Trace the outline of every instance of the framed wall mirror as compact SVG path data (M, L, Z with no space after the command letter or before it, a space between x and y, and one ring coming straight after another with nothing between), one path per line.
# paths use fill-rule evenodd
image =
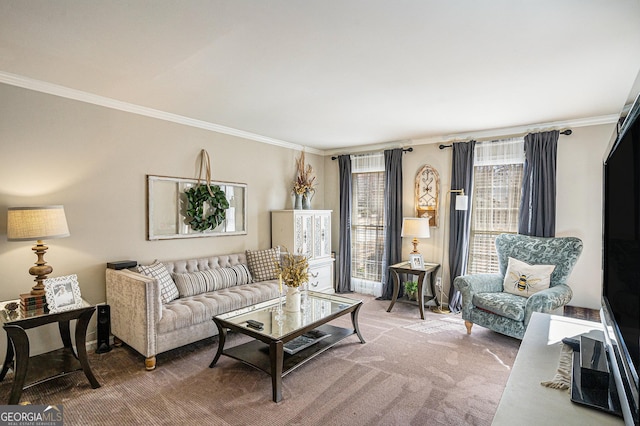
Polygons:
M211 185L217 185L226 196L229 206L225 211L225 218L216 228L203 231L194 230L190 225L187 214L187 197L185 192L199 183L196 179L192 179L147 175L147 240L154 240L239 235L247 235L247 217L246 213L247 199L247 184L241 183L211 181ZM205 202L203 206L203 214L207 215L211 212Z

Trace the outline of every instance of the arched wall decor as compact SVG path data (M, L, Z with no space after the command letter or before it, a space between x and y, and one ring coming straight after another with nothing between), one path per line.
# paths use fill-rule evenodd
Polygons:
M429 218L430 226L438 226L438 209L439 205L440 183L439 175L436 169L429 165L424 165L418 172L415 179L415 205L417 217L425 218Z

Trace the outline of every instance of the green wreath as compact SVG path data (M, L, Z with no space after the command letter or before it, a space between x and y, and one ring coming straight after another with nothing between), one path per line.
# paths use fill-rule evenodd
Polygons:
M230 207L225 193L216 185L206 186L208 185L199 185L184 191L188 202L186 212L187 220L192 229L196 231L205 231L210 229L214 229L222 223L226 218L226 210ZM204 206L206 202L209 206L209 214L204 216Z

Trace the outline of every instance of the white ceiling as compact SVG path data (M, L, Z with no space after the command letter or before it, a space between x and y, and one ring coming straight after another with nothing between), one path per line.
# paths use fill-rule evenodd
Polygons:
M406 139L427 139L548 123L566 123L618 114L626 101L640 66L640 0L338 0L226 0L145 0L123 1L87 0L1 0L0 5L0 82L38 88L59 86L123 102L253 134L256 138L305 146L327 152Z

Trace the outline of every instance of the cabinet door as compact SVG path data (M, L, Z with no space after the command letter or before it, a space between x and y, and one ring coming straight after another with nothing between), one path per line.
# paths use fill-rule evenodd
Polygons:
M331 214L330 213L323 213L315 215L315 221L314 232L315 230L314 254L315 258L323 258L330 257L331 253Z
M294 254L302 254L309 258L313 258L313 214L296 213L295 218L295 235Z

